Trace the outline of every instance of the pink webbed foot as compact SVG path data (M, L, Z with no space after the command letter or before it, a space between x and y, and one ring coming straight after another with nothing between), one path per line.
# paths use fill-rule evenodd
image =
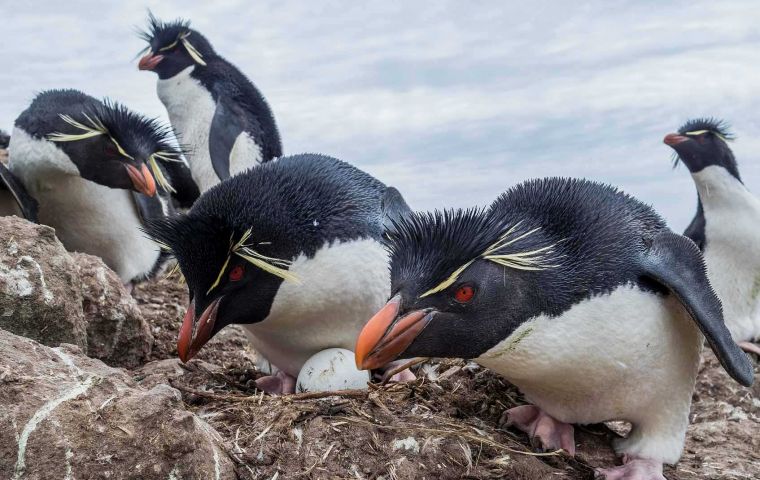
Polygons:
M749 341L743 341L737 343L740 348L746 352L760 356L760 345Z
M265 376L260 378L255 381L256 387L260 390L273 395L278 395L295 393L296 382L296 378L284 372L280 371L273 375Z
M406 363L408 362L404 360L398 360L385 365L380 371L380 379L382 383L392 382L396 382L396 383L416 380L416 375L408 368L398 372L392 373Z
M631 458L624 457L624 464L620 466L606 469L596 469L596 478L602 478L608 480L666 480L662 472L662 463L658 461L638 458Z
M524 405L507 410L504 414L507 426L512 426L528 434L534 446L540 446L545 449L550 450L564 449L571 456L575 455L574 429L572 425L558 421L536 406L530 405Z

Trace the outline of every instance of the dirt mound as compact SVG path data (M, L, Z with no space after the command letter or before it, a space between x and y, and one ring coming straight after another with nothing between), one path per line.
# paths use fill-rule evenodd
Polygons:
M152 364L136 372L137 378L148 385L165 380L181 391L189 408L212 425L224 439L224 446L235 463L241 479L338 478L367 479L484 479L593 478L593 468L612 466L618 462L608 442L618 434L603 424L575 429L578 452L574 459L555 452L536 453L524 435L498 424L503 410L525 402L517 390L498 376L474 364L447 360L418 367L416 382L372 388L369 392L350 391L334 396L306 394L275 398L256 391L252 382L259 376L253 365L254 356L240 328L227 328L187 366L175 361L177 332L187 301L185 287L170 279L142 284L134 292L156 339ZM665 476L671 480L760 478L760 383L748 390L733 382L720 367L711 352L705 351L706 360L699 376L685 454L677 467L665 467ZM615 431L626 431L615 423Z

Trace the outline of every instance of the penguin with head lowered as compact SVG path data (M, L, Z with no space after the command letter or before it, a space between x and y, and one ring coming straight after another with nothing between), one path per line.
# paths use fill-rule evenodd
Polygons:
M147 230L150 236L175 256L188 286L191 300L179 335L178 350L181 361L189 361L207 341L228 324L244 324L254 347L275 369L276 376L265 377L257 383L261 388L274 393L292 392L299 372L305 361L315 353L331 347L351 349L365 321L387 300L389 291L388 255L383 240L392 221L409 210L399 192L352 166L334 158L312 154L303 154L279 159L230 178L204 193L187 214L149 222Z
M753 372L748 357L735 345L723 323L720 304L705 274L701 254L691 240L672 232L651 208L613 188L585 180L552 178L525 182L508 190L486 210L474 209L410 215L397 222L391 240L391 300L367 324L357 340L356 361L359 368L376 368L399 357L452 357L472 359L502 375L518 387L532 404L508 410L509 422L552 448L563 448L573 455L575 450L572 423L584 424L625 419L633 424L630 434L615 445L625 464L599 473L611 479L662 479L662 463L676 463L683 448L692 393L700 359L703 332L725 369L744 386L753 383Z
M143 221L171 213L171 193L180 204L189 205L199 194L187 168L182 162L179 151L172 146L169 130L156 121L142 116L116 103L101 101L76 90L51 90L39 94L16 120L9 148L9 169L37 202L39 222L54 227L57 236L68 250L84 252L98 256L127 283L148 276L159 266L160 251L140 230Z
M188 21L181 20L165 23L149 14L149 29L141 35L149 44L146 55L139 60L139 69L154 71L158 76L157 92L168 113L173 128L180 141L188 146L187 158L194 178L203 192L232 175L283 155L281 142L273 114L263 96L247 77L233 65L216 53L207 39L191 27Z
M711 283L722 302L726 324L733 337L744 350L760 355L760 346L752 342L760 340L760 200L747 189L740 177L736 160L727 142L734 138L723 122L715 119L695 119L687 122L675 133L667 134L663 142L675 150L676 162L680 159L689 169L697 190L698 202L696 215L684 233L696 243L702 251Z

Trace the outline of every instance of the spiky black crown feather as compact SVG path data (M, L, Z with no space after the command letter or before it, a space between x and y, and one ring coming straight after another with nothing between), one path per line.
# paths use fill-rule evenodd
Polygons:
M394 289L400 288L399 282L414 279L416 294L422 297L442 291L454 283L459 275L475 261L481 259L491 261L504 267L520 270L542 270L553 266L550 260L554 255L554 245L549 245L538 227L532 226L529 222L513 221L491 215L484 209L472 208L411 214L395 221L395 232L389 235L388 244L391 256L391 276Z
M178 156L180 152L172 143L173 135L171 128L157 119L148 117L133 111L122 104L105 98L102 103L94 105L86 114L101 123L112 137L127 150L137 151L144 150L150 153L163 152L173 155Z
M689 120L679 128L678 133L682 135L690 132L707 130L728 140L736 139L734 135L730 130L729 125L723 120L711 117L703 117Z
M161 45L169 44L173 42L178 38L180 34L184 33L190 30L190 21L180 18L169 22L165 22L157 18L150 10L148 13L148 25L147 29L138 31L139 36L147 42L152 44Z

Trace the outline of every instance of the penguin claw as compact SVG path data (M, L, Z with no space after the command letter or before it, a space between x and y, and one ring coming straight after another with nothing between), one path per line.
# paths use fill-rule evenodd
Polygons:
M572 425L558 421L536 406L530 405L523 405L507 410L504 414L500 423L504 423L508 426L512 426L528 434L533 448L541 448L545 450L551 450L564 449L571 457L575 455L574 429Z
M623 465L615 467L595 470L595 478L610 480L666 480L662 472L662 463L655 460L641 459L632 459L625 456Z
M279 395L295 393L296 379L293 377L279 370L275 375L270 375L261 377L255 381L255 384L258 389L272 395Z
M760 345L756 343L748 341L738 342L738 345L743 351L760 356Z

